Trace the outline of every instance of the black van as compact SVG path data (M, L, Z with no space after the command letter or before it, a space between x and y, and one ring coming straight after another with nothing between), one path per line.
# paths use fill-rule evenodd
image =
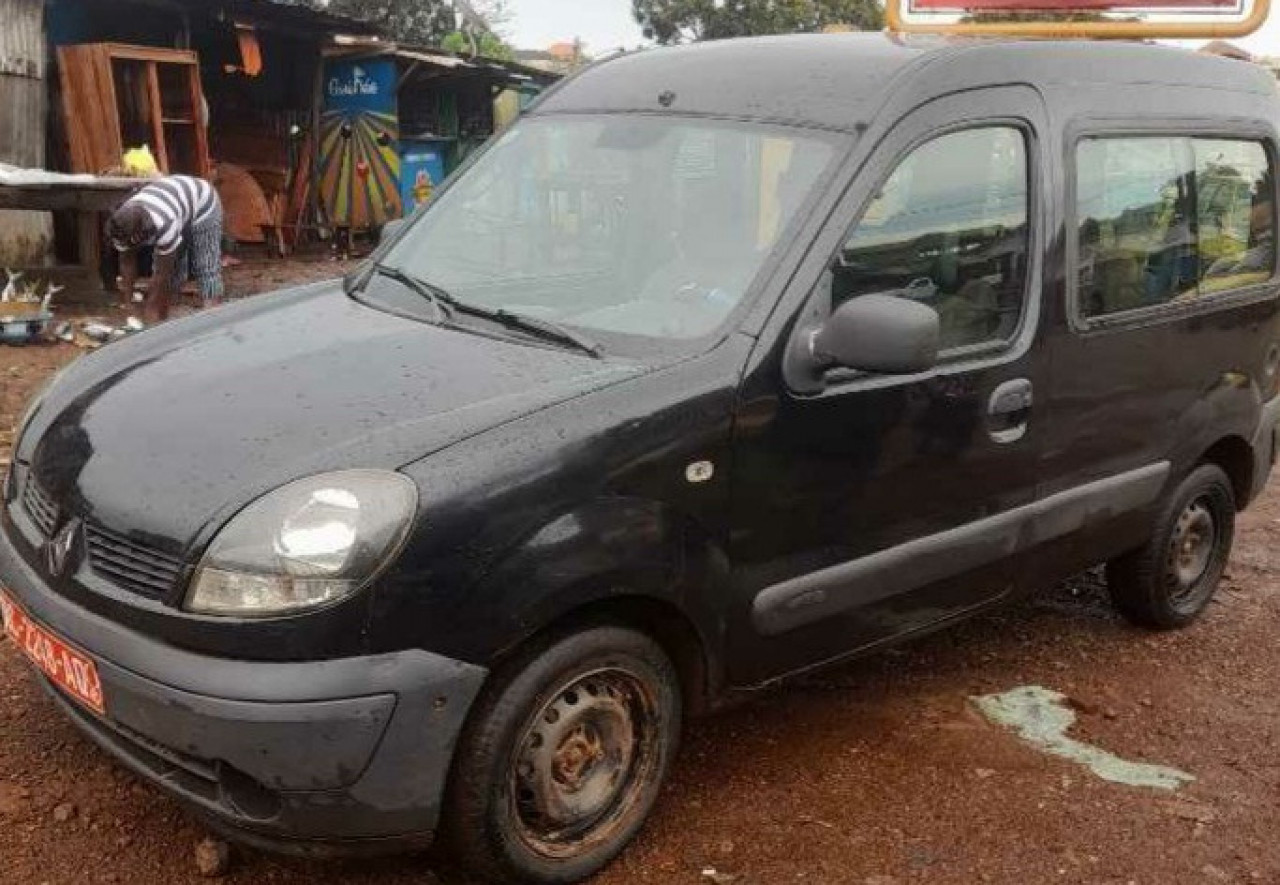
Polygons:
M1206 607L1230 552L1234 515L1260 491L1272 466L1280 407L1276 259L1277 89L1264 69L1167 48L1100 43L911 41L853 34L727 42L622 56L570 80L497 140L351 278L255 299L114 343L72 365L31 405L5 486L0 567L7 630L34 661L56 705L105 749L227 830L258 844L307 852L410 846L440 832L468 864L497 882L570 882L601 868L641 827L670 765L683 717L795 673L934 629L1103 561L1119 609L1145 627L1183 627Z

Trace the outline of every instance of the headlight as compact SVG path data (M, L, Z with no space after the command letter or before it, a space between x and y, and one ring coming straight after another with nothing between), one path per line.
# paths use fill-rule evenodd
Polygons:
M209 546L195 574L186 601L187 610L203 614L252 618L288 615L330 604L353 594L371 580L399 550L417 509L417 489L412 481L396 472L368 470L349 470L317 475L285 485L247 506L227 523Z

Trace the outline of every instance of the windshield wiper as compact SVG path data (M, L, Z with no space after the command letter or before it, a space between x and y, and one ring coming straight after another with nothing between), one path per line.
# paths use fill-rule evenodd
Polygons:
M582 334L551 321L519 314L502 308L494 309L472 304L459 300L445 289L390 265L377 264L373 270L399 282L430 301L445 315L452 311L482 318L541 337L574 347L596 358L602 358L602 351L599 345Z
M602 350L600 345L581 333L549 320L515 313L505 309L498 309L487 313L495 320L507 326L537 335L546 339L558 341L573 346L595 358L602 358ZM471 309L468 307L459 309Z
M446 292L394 266L379 263L373 266L374 272L395 280L430 302L436 309L438 314L441 319L447 318L448 312L445 305L452 306L452 297Z

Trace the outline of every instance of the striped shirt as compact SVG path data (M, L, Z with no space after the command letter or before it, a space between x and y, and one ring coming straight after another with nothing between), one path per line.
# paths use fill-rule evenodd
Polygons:
M124 202L142 205L154 223L158 232L153 244L159 254L171 254L183 243L183 231L208 218L218 205L218 198L213 187L203 179L181 175L172 175L149 183Z

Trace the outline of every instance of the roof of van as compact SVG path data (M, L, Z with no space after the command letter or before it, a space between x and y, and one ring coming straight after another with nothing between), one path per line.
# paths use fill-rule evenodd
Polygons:
M771 37L717 41L631 53L593 66L545 97L537 113L578 112L663 111L796 123L838 129L854 129L863 123L895 81L907 74L934 81L936 93L967 87L1021 82L1039 86L1079 84L1164 84L1276 95L1276 83L1261 66L1174 48L1131 42L914 38L875 33L854 33Z

